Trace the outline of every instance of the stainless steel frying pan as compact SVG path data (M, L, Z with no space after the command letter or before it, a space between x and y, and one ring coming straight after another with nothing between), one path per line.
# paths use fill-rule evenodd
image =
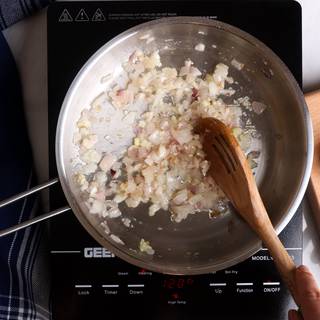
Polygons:
M261 242L245 223L235 213L228 213L210 221L207 215L197 214L178 224L170 221L169 212L159 212L155 217L149 217L146 208L141 206L135 209L123 209L123 217L131 217L133 228L127 229L119 218L107 221L111 231L108 235L101 226L101 220L96 216L90 215L79 197L79 192L73 181L74 165L71 159L77 157L77 150L73 143L73 133L76 129L75 125L83 108L88 107L94 98L107 87L100 81L103 76L110 73L117 78L121 73L121 65L135 49L140 48L147 51L159 50L163 65L180 67L186 58L191 58L200 69L210 71L219 62L230 64L233 57L246 65L241 71L230 67L231 76L239 82L240 94L265 103L268 107L262 115L253 116L252 120L262 135L262 159L256 176L261 194L272 221L278 233L287 225L300 203L306 189L310 174L313 152L313 142L310 120L302 94L295 80L287 68L273 52L252 36L232 26L216 21L191 17L167 18L142 24L121 34L107 43L90 58L75 78L65 98L60 114L56 138L56 160L60 181L69 204L72 210L86 230L103 246L128 262L147 269L164 273L177 274L198 274L210 272L225 268L244 260L261 248ZM125 130L127 125L114 116L110 123L99 133L99 139L106 134L114 135L115 130ZM65 207L0 233L2 235L61 213L70 209ZM149 241L156 252L153 256L141 253L138 248L141 237ZM26 193L0 203L3 206L17 199L58 182L58 178ZM116 143L118 150L110 150L116 152L122 150L131 140L130 135ZM147 33L156 39L148 43L139 39ZM200 42L207 46L204 52L195 51L194 47ZM124 244L114 241L110 234L117 235Z

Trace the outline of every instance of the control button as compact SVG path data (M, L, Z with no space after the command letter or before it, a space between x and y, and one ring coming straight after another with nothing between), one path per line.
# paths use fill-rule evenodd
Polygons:
M139 288L144 287L144 284L128 284L128 288Z
M115 284L107 284L109 285L105 284L107 285L102 285L103 288L119 288L119 285Z
M127 286L129 290L129 295L134 295L139 296L144 295L144 289L145 285L143 284L128 284Z
M117 284L106 284L102 285L104 295L117 295L119 291L118 292L119 285Z
M279 286L280 284L280 282L263 282L263 285L266 286Z
M117 274L119 276L128 276L129 274L129 272L125 271L118 271Z
M248 294L253 293L253 283L251 282L238 282L237 284L236 282L237 289L236 287L236 292L240 294Z
M90 290L92 287L92 285L84 284L78 284L74 286L77 290L77 295L82 296L86 296L90 295L91 291Z
M226 289L227 283L219 282L221 283L209 283L209 286L212 287L213 287L213 293L217 295L220 295L224 293Z
M266 293L276 293L280 292L281 288L280 286L280 282L272 282L268 281L270 282L263 282L263 287L264 285L263 292Z
M214 287L223 287L227 285L226 283L210 283L209 286Z

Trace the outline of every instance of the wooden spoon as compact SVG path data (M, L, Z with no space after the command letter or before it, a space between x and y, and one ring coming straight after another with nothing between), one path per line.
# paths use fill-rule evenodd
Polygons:
M260 238L268 249L283 280L286 284L296 302L294 272L296 268L294 262L285 249L278 237L269 218L261 198L253 175L246 158L237 141L232 133L231 129L218 120L213 118L204 118L199 121L195 131L203 137L203 149L211 163L209 173L224 192L240 215L243 217Z

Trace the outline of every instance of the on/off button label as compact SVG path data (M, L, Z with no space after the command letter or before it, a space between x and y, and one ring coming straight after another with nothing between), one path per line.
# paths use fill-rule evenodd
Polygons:
M263 292L266 293L271 293L271 294L280 292L281 288L280 286L280 282L264 282L263 285Z

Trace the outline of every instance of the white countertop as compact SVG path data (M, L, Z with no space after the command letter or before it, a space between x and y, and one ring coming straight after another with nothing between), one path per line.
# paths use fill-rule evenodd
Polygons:
M320 0L297 0L302 7L302 19L303 41L303 87L305 92L306 92L320 88L320 38L319 34L320 26Z
M14 54L22 80L26 114L28 123L30 137L32 142L34 156L37 172L41 181L46 181L48 177L48 171L47 102L47 76L46 72L47 68L46 53L46 20L45 9L42 12L7 29L4 33ZM304 91L306 92L320 87L320 38L319 34L320 26L320 0L299 0L298 2L302 5L303 11L303 71ZM310 267L320 284L320 248L319 233L315 230L310 211L306 208L304 211L305 215L304 224L304 248L303 257L304 263Z

